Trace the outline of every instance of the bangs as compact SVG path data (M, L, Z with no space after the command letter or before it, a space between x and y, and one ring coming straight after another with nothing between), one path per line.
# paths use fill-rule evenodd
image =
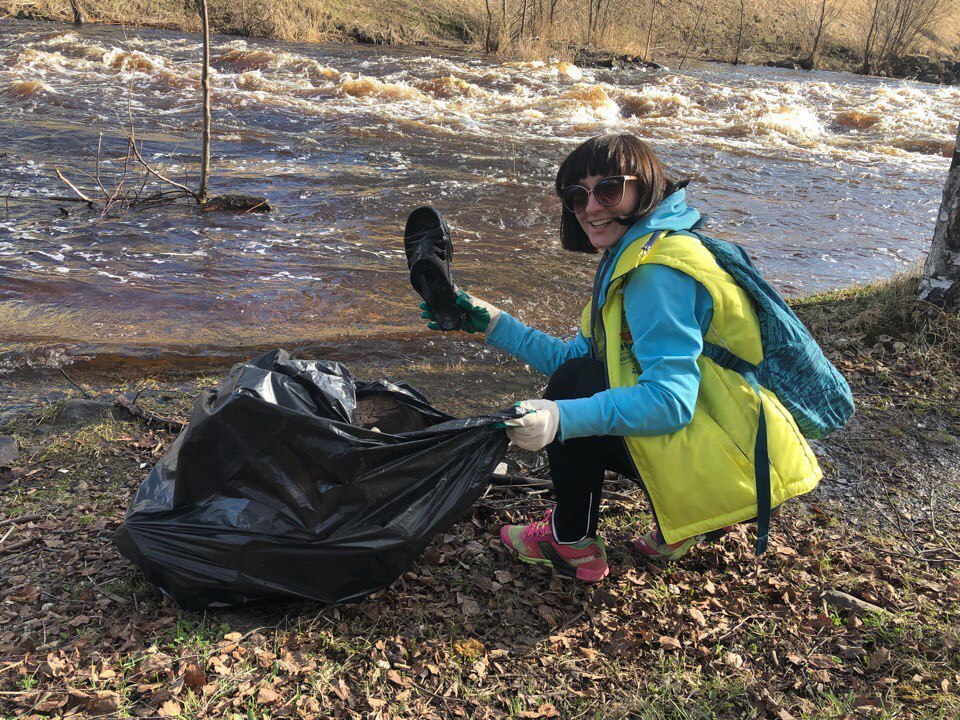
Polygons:
M568 156L559 169L556 182L556 188L558 193L565 187L576 184L583 178L593 175L604 176L633 174L627 169L633 167L638 163L628 161L623 143L615 142L618 136L604 136L580 145ZM599 142L602 140L610 140L610 142Z

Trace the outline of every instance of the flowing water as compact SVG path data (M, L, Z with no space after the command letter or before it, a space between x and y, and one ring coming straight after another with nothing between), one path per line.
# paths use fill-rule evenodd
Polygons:
M452 225L457 284L544 329L563 334L575 327L597 258L562 251L558 237L558 204L551 187L558 162L581 140L604 131L630 130L651 142L675 174L692 176L689 201L712 217L710 233L746 244L766 274L786 293L815 291L888 276L922 258L929 244L960 105L960 89L838 74L710 65L686 72L581 68L565 62L496 62L476 56L352 46L287 44L216 37L212 46L214 122L212 191L265 194L277 210L268 214L206 214L184 205L157 207L105 218L77 204L37 198L71 194L54 174L57 167L90 193L95 187L98 136L104 133L99 174L108 191L123 170L125 127L132 116L146 158L170 176L196 185L199 126L198 36L174 32L0 21L0 227L0 373L35 364L56 366L80 356L155 360L172 357L241 356L254 347L327 345L361 357L393 346L429 356L431 335L423 329L407 276L401 236L406 213L419 204L436 204Z

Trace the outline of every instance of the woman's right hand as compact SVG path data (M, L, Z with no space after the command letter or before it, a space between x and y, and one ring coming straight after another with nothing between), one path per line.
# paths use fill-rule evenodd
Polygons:
M470 295L463 291L459 291L457 296L456 303L465 312L465 320L461 329L470 334L477 333L487 334L493 330L501 314L501 310L494 306ZM435 317L426 302L421 302L419 306L421 310L421 317L429 321L427 327L433 330L441 330L440 326L435 322Z

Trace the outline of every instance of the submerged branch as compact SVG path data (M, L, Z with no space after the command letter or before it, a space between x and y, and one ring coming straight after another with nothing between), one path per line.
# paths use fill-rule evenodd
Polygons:
M68 179L62 173L59 168L55 168L56 176L64 183L78 196L81 201L86 202L91 207L99 203L89 197L79 189Z
M160 173L149 165L143 158L132 137L130 145L133 151L135 159L152 175L164 182L180 190L186 194L192 197L199 203L201 199L197 193L186 186L170 179Z

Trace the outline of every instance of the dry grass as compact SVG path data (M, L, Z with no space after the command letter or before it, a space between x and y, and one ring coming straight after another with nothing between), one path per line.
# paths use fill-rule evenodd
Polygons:
M342 0L276 0L268 4L256 0L212 0L210 12L214 32L297 41L356 40L391 44L452 43L483 49L487 19L484 0L399 0L395 2L355 4ZM690 58L732 59L739 22L739 0L724 0L706 5L699 24L696 20L699 3L694 0L658 0L650 59L676 59L690 42ZM508 0L506 25L501 17L502 3L490 3L494 21L491 43L504 54L523 57L567 56L589 39L585 3L559 0L552 25L548 23L546 9L532 22L529 7L523 36L519 35L522 0ZM753 62L805 52L810 40L809 18L814 0L747 0L741 58ZM195 31L198 25L189 3L167 0L81 0L91 21L167 27ZM603 34L591 39L596 47L622 53L643 54L648 31L650 0L611 0ZM825 67L857 67L861 53L869 4L868 0L845 2L839 20L826 32L822 61ZM954 3L912 50L935 55L955 55L960 49L960 7ZM62 20L71 19L69 4L64 0L0 0L0 14Z
M960 357L960 316L946 312L928 303L919 304L916 300L920 278L919 271L911 271L889 280L822 294L795 305L795 310L823 343L840 351L856 349L872 353L891 366L901 366L929 376L931 381L952 386L957 380L955 358Z

